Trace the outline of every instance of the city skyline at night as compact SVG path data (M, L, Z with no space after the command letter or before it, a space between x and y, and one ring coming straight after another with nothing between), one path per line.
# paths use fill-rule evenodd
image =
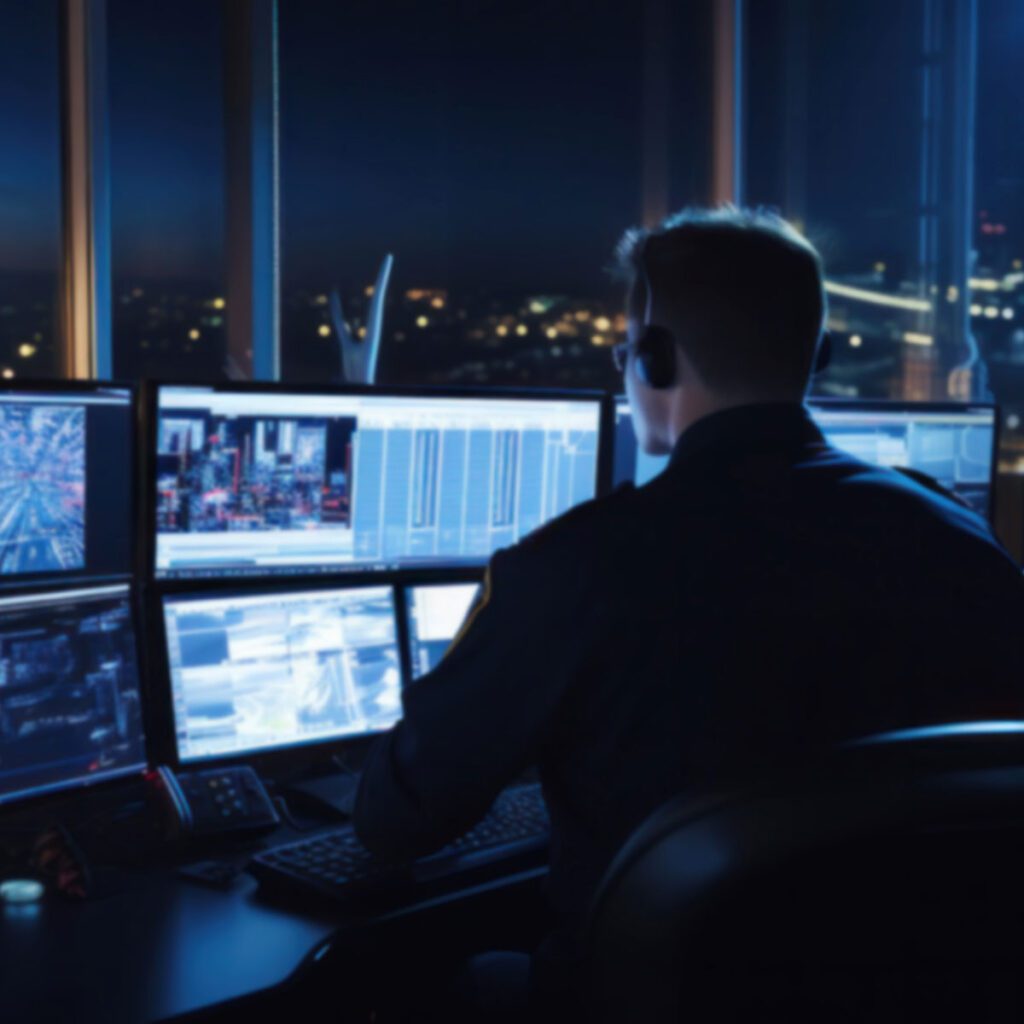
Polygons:
M395 267L385 311L380 380L395 382L617 386L603 349L623 335L621 289L605 271L616 239L649 206L650 160L657 159L669 208L700 200L709 190L710 77L700 3L672 8L671 44L652 52L644 9L602 4L583 25L573 4L489 8L487 18L443 5L355 3L341 10L318 0L291 0L281 5L281 354L285 380L340 380L338 343L326 300L336 287L354 334L365 328L372 276L385 252L394 253ZM108 9L115 375L218 379L227 375L224 198L223 22L220 7L190 0L176 19L125 0L112 0ZM918 288L914 194L917 142L903 129L917 117L915 2L891 17L880 0L816 9L806 25L805 92L763 67L784 45L752 44L747 166L748 198L786 208L821 249L834 283L902 299ZM22 103L0 107L0 127L20 144L0 158L0 371L6 376L47 376L57 367L57 272L60 261L59 110L56 3L12 7L0 79ZM991 283L965 297L1000 402L1014 406L1015 368L1021 349L1018 271L1024 230L1024 104L1014 103L1016 55L1024 41L1024 13L1007 0L980 3L974 279ZM901 351L930 337L928 326L839 292L832 293L833 331L843 344L825 386L834 393L890 393L903 387ZM795 100L814 146L794 149L785 121ZM779 4L766 3L750 14L789 33ZM661 144L644 135L653 110L672 131ZM651 87L650 61L663 60L669 72ZM836 120L833 113L854 103L866 116Z

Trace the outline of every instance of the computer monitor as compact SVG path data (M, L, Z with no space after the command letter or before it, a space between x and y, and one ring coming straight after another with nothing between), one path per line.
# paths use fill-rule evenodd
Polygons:
M601 398L593 395L419 394L391 392L299 392L267 387L210 388L161 386L156 398L155 517L154 571L157 578L292 574L417 567L481 565L498 548L514 543L540 525L596 493Z
M131 389L96 384L4 385L0 390L0 590L52 582L57 585L125 579L132 571L134 508L134 450L135 416Z
M809 411L830 444L872 464L888 467L908 467L925 473L956 494L982 515L990 518L998 423L994 406L982 404L826 400L818 399L808 403ZM638 487L658 475L668 462L666 457L650 457L638 450L628 404L624 399L616 400L616 428L614 458L614 482L633 481Z
M466 619L468 613L480 590L479 583L456 583L428 584L409 587L405 589L412 679L416 679L434 669L444 656Z
M661 473L668 463L668 456L652 456L645 453L638 444L634 428L631 408L628 401L623 395L615 399L614 435L613 448L613 484L632 483L637 487L642 486Z
M809 404L812 415L830 444L863 460L879 466L912 468L928 475L957 495L982 516L990 518L997 437L997 418L994 406L947 403L856 403L816 401Z
M326 589L268 590L240 593L166 594L162 597L167 657L178 759L181 763L258 754L372 734L388 729L401 715L401 677L393 590L388 585Z
M0 802L52 792L142 771L146 764L133 610L128 584L96 588L64 590L0 598Z

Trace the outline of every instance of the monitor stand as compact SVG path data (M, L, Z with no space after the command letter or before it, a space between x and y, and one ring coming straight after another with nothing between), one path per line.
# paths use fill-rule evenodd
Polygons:
M348 819L353 815L356 794L361 777L356 773L335 772L305 780L290 783L286 790L286 798L299 809L333 818Z

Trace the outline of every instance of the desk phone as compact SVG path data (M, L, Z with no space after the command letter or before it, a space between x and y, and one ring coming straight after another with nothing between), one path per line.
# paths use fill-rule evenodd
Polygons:
M158 768L156 775L174 816L179 835L207 836L231 833L271 830L281 822L271 799L255 771L247 764L177 773L165 766Z

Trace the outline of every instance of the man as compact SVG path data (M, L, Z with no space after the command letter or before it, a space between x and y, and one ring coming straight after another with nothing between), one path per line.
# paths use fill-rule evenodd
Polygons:
M979 517L937 488L861 462L829 447L801 404L821 345L825 306L821 263L811 245L775 215L729 209L684 212L653 232L628 232L618 253L629 283L629 339L619 352L639 441L648 453L672 453L668 469L652 482L581 506L491 559L483 598L441 666L406 690L403 720L373 750L364 772L354 823L366 845L385 856L409 856L433 849L477 821L503 786L532 764L539 766L552 821L550 896L568 937L578 925L608 862L633 829L672 796L778 766L847 738L889 728L1020 713L1015 633L1024 622L1024 592L1019 571Z

